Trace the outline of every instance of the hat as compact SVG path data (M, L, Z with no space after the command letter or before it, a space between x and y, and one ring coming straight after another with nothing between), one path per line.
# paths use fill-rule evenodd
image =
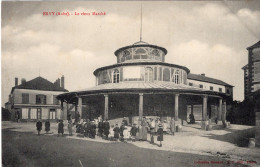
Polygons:
M168 121L164 120L165 123Z
M162 127L162 124L159 124L159 127Z
M134 121L133 125L137 125Z

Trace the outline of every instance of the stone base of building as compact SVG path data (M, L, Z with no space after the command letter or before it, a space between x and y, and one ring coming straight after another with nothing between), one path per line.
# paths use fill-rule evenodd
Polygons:
M217 125L223 125L222 120L217 120Z

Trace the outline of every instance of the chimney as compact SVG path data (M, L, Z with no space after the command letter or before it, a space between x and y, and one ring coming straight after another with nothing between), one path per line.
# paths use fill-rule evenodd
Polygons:
M200 75L205 77L205 73L203 73Z
M64 81L64 74L61 78L61 87L64 88L65 88Z
M15 86L18 86L18 79L19 78L15 77Z
M21 79L21 84L24 84L26 81L26 79L24 78Z

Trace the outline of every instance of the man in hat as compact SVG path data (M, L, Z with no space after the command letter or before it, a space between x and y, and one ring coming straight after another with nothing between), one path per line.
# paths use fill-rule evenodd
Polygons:
M150 135L151 137L150 144L153 144L154 142L154 136L156 131L155 130L155 124L156 124L154 119L150 118L150 123L151 121L150 128Z
M50 130L50 122L48 118L45 123L45 127L46 135Z
M130 133L131 135L132 140L134 143L136 139L136 135L138 131L138 128L136 127L136 123L134 123L132 128L131 129Z
M163 135L163 128L161 123L160 122L159 127L157 133L158 137L157 135L157 141L160 141L160 143L159 147L162 147Z
M102 118L99 118L98 127L98 133L101 138L103 137L104 128L103 123L103 122Z
M38 133L39 136L42 129L42 123L40 119L39 118L36 124L37 129Z
M73 125L71 120L68 121L68 126L69 136L72 136L72 129Z
M58 126L58 138L60 133L61 133L63 137L64 131L64 127L63 120L60 120Z
M124 136L123 131L125 130L125 126L123 121L120 127L120 137L121 141L124 141Z

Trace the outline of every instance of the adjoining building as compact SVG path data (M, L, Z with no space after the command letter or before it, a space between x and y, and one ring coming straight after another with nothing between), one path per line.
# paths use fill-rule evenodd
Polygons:
M248 52L248 64L246 65L242 68L244 71L244 93L245 99L246 99L253 94L252 93L260 89L260 41L258 41L258 42L251 46L247 48Z
M20 85L18 85L18 78L15 78L15 86L13 87L9 96L9 101L6 103L7 107L11 113L11 119L16 121L20 120L23 121L27 121L41 119L45 120L48 119L52 120L61 119L67 119L61 111L60 104L59 100L56 98L59 94L64 93L69 91L64 88L64 76L62 76L61 79L58 79L53 83L41 77L36 78L26 82L23 78Z
M118 62L115 64L99 68L94 71L96 79L96 86L88 89L60 94L57 97L61 102L62 109L65 103L74 104L80 114L81 118L87 119L94 119L101 115L106 119L110 120L127 117L130 123L137 121L144 116L151 117L155 117L159 116L163 120L170 120L173 116L177 124L187 121L189 113L194 113L197 119L202 121L202 128L205 129L205 125L209 122L216 122L221 123L226 117L226 105L232 100L233 90L233 86L219 80L200 75L190 74L190 71L187 67L174 64L165 63L165 58L167 51L165 48L140 41L132 45L120 48L114 52ZM70 112L65 110L64 114L70 115Z

